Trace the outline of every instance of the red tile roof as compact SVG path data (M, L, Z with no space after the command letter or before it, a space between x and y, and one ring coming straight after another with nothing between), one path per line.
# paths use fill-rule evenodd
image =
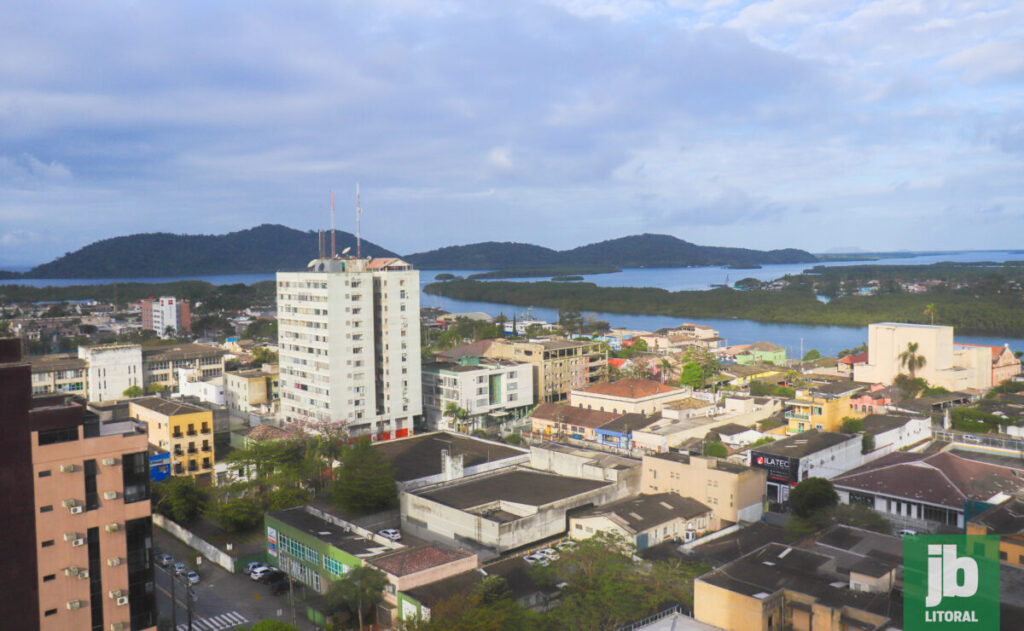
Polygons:
M868 351L852 355L848 355L840 359L839 363L854 365L855 364L862 364L867 363L868 359Z
M536 408L531 415L531 418L592 428L597 428L622 415L617 413L599 411L553 403L543 403Z
M599 382L581 391L590 394L599 394L623 398L636 399L658 394L676 391L679 389L651 380L643 379L622 379L612 383Z
M375 566L387 573L398 577L412 574L450 563L473 556L471 552L461 549L455 549L436 543L403 549L367 560L370 564Z

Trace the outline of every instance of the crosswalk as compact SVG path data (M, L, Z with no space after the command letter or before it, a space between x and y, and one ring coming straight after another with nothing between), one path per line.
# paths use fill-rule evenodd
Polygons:
M236 611L232 611L219 615L193 619L192 625L193 631L221 631L231 629L248 621L243 615ZM177 624L176 631L189 631L187 623Z

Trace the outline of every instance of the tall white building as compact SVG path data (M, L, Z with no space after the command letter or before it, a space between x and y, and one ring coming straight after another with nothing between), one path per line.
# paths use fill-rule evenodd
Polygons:
M79 358L87 361L87 375L86 384L88 401L99 402L123 399L125 390L132 386L144 387L143 364L143 354L139 344L104 344L106 345L80 346L78 350Z
M277 277L277 300L279 335L281 419L285 424L299 420L345 422L351 435L371 435L375 441L412 435L414 418L422 413L419 311L419 273L399 258L338 258L313 260L306 272L278 272Z

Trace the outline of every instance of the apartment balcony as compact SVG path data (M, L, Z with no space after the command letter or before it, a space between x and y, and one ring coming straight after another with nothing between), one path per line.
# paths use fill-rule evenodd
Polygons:
M198 471L199 468L196 462L192 461L193 462L189 462L188 471L191 472L189 473Z
M212 446L210 445L205 444L201 446L200 451L204 452L208 452L212 450Z
M789 411L784 413L784 417L787 419L793 419L801 421L810 421L810 415L796 412Z
M195 436L199 433L197 431L193 430L189 430L189 431L185 433L189 436Z
M183 450L179 449L181 448L177 448L173 451L173 455L177 457L182 457L184 454Z
M184 434L183 434L179 432L175 432L170 436L175 439L180 439L184 437Z
M189 449L188 447L187 453L191 455L197 454L199 451L198 449L194 447L190 447Z

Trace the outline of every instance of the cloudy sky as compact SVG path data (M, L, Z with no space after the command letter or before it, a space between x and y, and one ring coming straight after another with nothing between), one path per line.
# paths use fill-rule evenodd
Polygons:
M484 240L518 240L560 248L641 232L670 233L696 243L767 248L957 249L1020 248L1024 227L1024 2L773 0L749 3L716 0L389 1L93 2L5 2L0 21L0 264L36 264L104 237L150 231L222 233L272 221L308 230L322 221L332 188L337 196L339 227L354 230L354 185L363 187L364 236L401 253Z

